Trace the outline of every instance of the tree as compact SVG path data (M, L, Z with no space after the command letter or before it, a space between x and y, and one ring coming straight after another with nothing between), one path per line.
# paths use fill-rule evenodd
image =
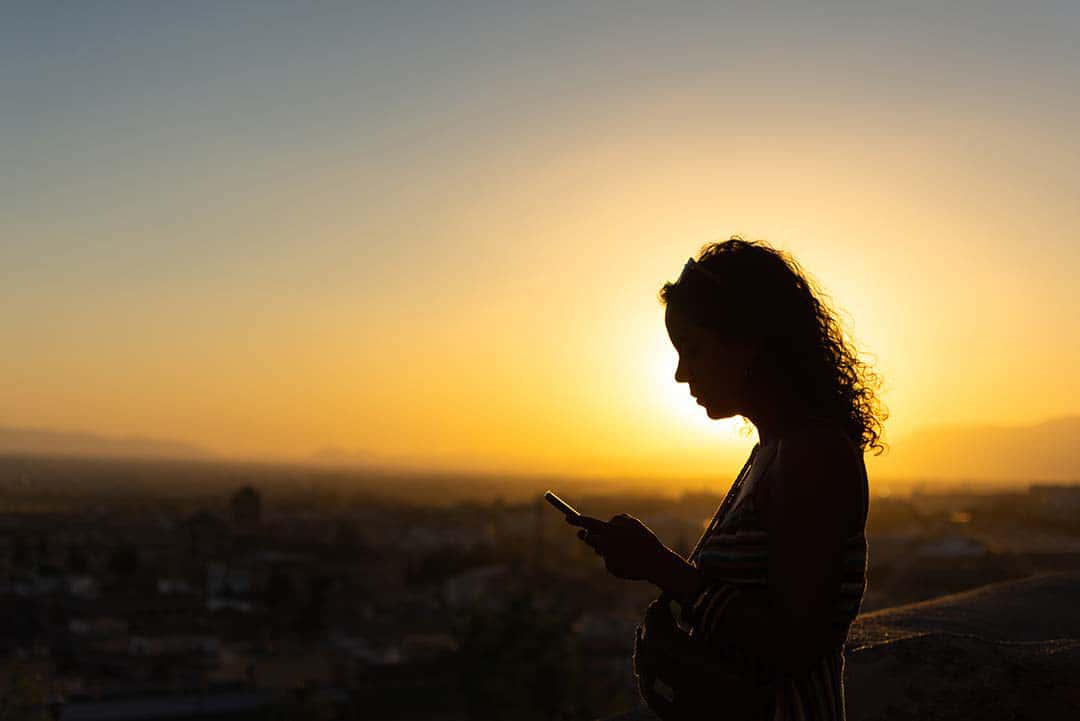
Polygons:
M7 669L8 683L0 699L0 721L50 721L46 688L41 678L20 662L14 660Z
M470 718L480 720L520 719L524 721L575 717L582 714L581 660L579 648L571 628L572 614L528 592L516 592L502 604L494 607L477 607L464 617L459 631L461 684Z

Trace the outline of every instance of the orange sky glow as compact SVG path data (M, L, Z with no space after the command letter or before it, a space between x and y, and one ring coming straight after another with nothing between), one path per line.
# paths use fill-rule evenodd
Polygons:
M0 318L9 341L0 389L0 425L155 436L193 443L229 457L304 460L330 447L358 461L418 468L688 479L727 474L753 442L733 420L713 422L673 378L675 363L656 293L704 243L737 234L788 250L820 284L884 379L888 442L930 424L1027 423L1078 412L1080 305L1073 289L1078 261L1080 150L1075 127L1077 63L1056 64L1070 48L1048 20L1039 41L1018 35L1039 82L1001 70L960 36L936 36L911 60L919 28L897 29L873 49L863 35L783 44L794 27L770 15L739 17L764 45L723 64L710 52L743 25L688 10L649 31L615 12L562 27L555 12L538 19L496 12L464 51L451 39L473 21L462 15L435 44L421 19L381 18L400 33L401 47L349 42L333 28L341 22L367 27L358 12L311 21L289 36L285 16L239 31L241 43L226 44L209 18L175 41L210 57L187 66L170 44L126 34L79 69L76 44L62 72L44 72L53 61L27 44L15 60L42 80L11 88L35 112L16 118L14 164L27 170L18 192L1 201L11 240L0 256L10 273ZM53 104L66 87L98 82L113 95L66 108ZM516 50L510 38L525 23L542 37ZM139 60L158 62L162 85L140 75ZM688 32L706 20L716 33Z

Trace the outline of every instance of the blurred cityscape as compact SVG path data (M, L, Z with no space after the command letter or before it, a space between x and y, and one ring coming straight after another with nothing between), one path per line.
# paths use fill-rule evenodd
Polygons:
M614 580L555 511L540 500L542 489L508 498L458 498L429 489L436 503L370 486L319 484L269 470L197 470L202 467L6 458L0 460L0 579L3 719L520 719L586 719L624 710L637 702L631 667L632 630L656 590L646 583ZM1033 484L1007 492L933 493L872 497L869 521L870 569L864 612L916 601L1047 570L1080 569L1080 485ZM667 543L685 554L721 501L722 486L714 493L686 493L678 497L613 494L566 496L582 511L601 518L625 511L641 518Z

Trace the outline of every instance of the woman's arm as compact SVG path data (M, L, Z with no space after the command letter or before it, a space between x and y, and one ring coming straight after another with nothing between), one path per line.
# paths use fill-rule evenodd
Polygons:
M667 553L655 577L649 580L657 586L671 598L684 604L690 602L703 590L705 579L699 570L686 561L680 554L668 548Z

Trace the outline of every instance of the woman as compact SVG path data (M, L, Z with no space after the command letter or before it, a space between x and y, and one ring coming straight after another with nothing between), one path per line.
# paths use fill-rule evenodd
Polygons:
M639 630L634 661L644 699L663 718L759 718L780 721L844 720L843 651L849 625L859 611L866 578L867 551L864 533L869 496L863 453L868 448L884 449L879 439L886 414L875 394L879 379L856 355L822 296L792 258L766 244L735 238L705 246L697 259L689 260L677 282L665 284L660 293L669 337L679 356L674 380L685 384L711 419L742 415L756 426L760 439L709 527L688 559L665 546L642 522L624 514L589 525L577 534L603 557L608 571L621 578L649 580L662 590Z

